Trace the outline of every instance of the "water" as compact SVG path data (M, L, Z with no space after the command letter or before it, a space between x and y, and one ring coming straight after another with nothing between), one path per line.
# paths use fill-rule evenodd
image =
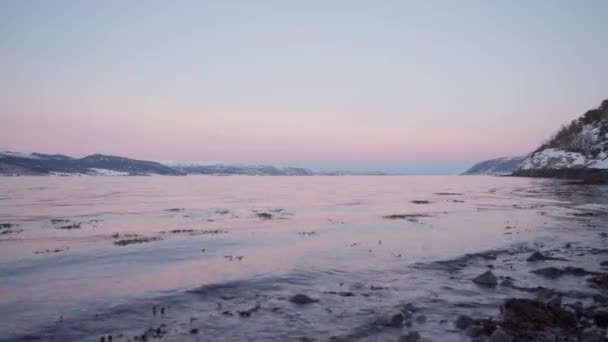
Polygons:
M470 253L513 246L525 246L535 241L556 243L584 236L569 215L580 209L604 210L608 193L605 187L578 187L551 180L487 177L190 177L21 177L0 179L0 223L18 224L0 237L0 317L0 340L98 340L102 334L113 334L116 341L126 341L150 328L162 330L164 340L220 341L249 339L282 341L300 338L358 340L394 340L409 329L379 329L377 322L401 304L412 302L422 308L426 321L415 326L425 337L459 341L464 337L446 321L469 301L477 314L492 314L497 300L506 294L490 293L471 284L464 275L458 282L441 271L419 267ZM306 293L320 302L302 307L286 300L295 293ZM388 219L383 216L399 214L418 215L407 219ZM167 308L164 316L151 312L154 306ZM145 241L122 246L116 245L129 240ZM249 318L238 314L252 309Z

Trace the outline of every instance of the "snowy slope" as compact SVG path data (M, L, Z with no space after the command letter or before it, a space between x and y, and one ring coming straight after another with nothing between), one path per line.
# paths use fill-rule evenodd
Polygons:
M5 157L23 158L30 159L41 159L40 157L35 154L30 153L18 152L8 151L4 150L0 150L0 158Z
M0 151L0 175L58 175L62 176L75 175L94 175L113 176L136 175L182 175L184 174L171 168L155 162L138 160L114 156L97 154L84 157L79 159L57 154L53 155L37 153L24 153L8 151Z
M109 155L95 154L80 158L74 158L59 154L24 153L0 150L0 176L41 175L66 176L122 176L145 175L185 175L189 174L212 175L240 175L263 176L299 176L322 175L382 175L382 172L369 173L347 172L329 172L317 173L305 168L284 166L264 165L232 164L219 162L199 161L178 161L168 160L159 162L133 159Z
M313 171L307 169L291 167L287 167L268 165L231 164L219 162L197 161L158 161L162 164L184 173L189 174L218 175L264 175L283 176L306 175L314 175Z
M536 151L529 155L520 168L522 170L555 169L608 169L608 100L605 100L599 108L589 111L584 115L572 122L569 126L565 126Z
M562 149L552 148L547 148L533 154L525 160L521 167L522 170L541 169L549 168L550 169L583 169L587 168L600 169L608 169L608 159L606 153L602 151L598 155L593 157L579 152L570 152Z
M528 176L579 178L591 174L595 177L608 177L608 100L604 100L598 108L589 111L569 125L563 127L538 149L528 156L519 169L515 171L515 175Z
M511 175L514 171L520 167L522 163L526 158L525 156L519 156L517 157L506 157L488 160L478 163L473 166L469 169L462 174L464 175Z

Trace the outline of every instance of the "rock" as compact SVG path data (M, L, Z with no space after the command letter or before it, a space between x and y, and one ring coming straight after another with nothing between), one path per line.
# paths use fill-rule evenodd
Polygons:
M604 342L608 339L607 338L603 332L601 330L597 329L593 329L593 330L583 332L583 333L580 340L582 341L589 342Z
M416 320L416 322L421 324L426 322L427 321L427 317L424 315L419 315L421 316L417 316L415 320Z
M406 303L406 304L402 306L401 311L406 312L413 313L417 311L417 308L411 303Z
M503 280L500 284L501 286L510 287L514 287L514 285L513 281L509 279L507 279Z
M455 327L461 330L465 330L470 326L475 323L475 320L470 317L465 315L462 315L458 317L454 323Z
M527 259L528 262L534 262L541 261L552 260L567 261L567 259L554 257L547 256L541 253L542 252L535 251Z
M549 299L546 303L546 305L551 307L555 309L557 309L561 308L562 303L562 299L561 296L557 295L555 295Z
M498 284L498 280L496 276L490 271L486 271L486 272L474 278L473 279L472 281L478 284L486 286L495 286Z
M593 299L595 303L596 302L602 304L608 304L608 297L602 295L596 294L597 295L593 295Z
M608 274L600 274L596 276L590 277L587 281L592 284L590 285L595 288L606 289L608 288Z
M593 318L596 324L600 327L608 327L608 308L597 308L593 313Z
M199 330L196 328L194 328L190 330L190 334L198 334Z
M476 324L468 327L465 332L466 335L471 338L476 338L481 336L484 334L485 330L482 326Z
M502 307L502 322L503 326L509 326L516 330L520 326L528 327L533 326L539 329L546 327L553 327L568 328L576 325L576 316L572 313L559 308L552 307L539 301L528 299L516 299L512 298L506 300Z
M534 251L527 259L528 262L532 262L541 261L547 260L547 257L541 253L537 251Z
M261 307L260 304L256 304L255 306L249 309L241 311L237 311L240 317L245 317L243 318L251 317L252 313L254 313L258 311Z
M296 294L289 299L290 302L295 304L302 305L314 303L318 302L318 300L313 299L310 297L306 295L302 294Z
M487 341L488 342L512 342L513 338L506 333L505 333L503 329L499 327L492 334Z
M595 273L593 273L581 268L575 267L566 267L562 269L555 267L547 267L531 271L531 273L551 279L556 279L564 275L583 276Z
M402 336L399 340L399 342L416 342L421 340L421 337L419 333L415 331L411 331L413 332L410 332L406 335Z
M324 293L329 294L336 295L344 297L352 297L356 295L353 292L349 291L327 291Z
M393 315L392 315L390 319L386 324L387 326L392 327L400 327L403 323L404 319L404 315L402 313L398 313Z

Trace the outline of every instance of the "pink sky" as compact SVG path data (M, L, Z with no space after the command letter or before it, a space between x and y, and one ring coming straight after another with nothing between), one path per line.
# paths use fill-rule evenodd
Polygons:
M290 164L339 167L356 165L370 169L391 165L426 163L463 164L494 157L527 154L559 127L599 104L606 96L608 46L600 32L608 32L607 3L590 1L583 6L573 2L543 3L442 2L441 6L420 2L398 2L379 5L363 2L343 4L314 1L300 3L280 2L185 2L171 6L138 1L58 2L2 2L0 9L0 149L66 154L80 156L99 152L145 159L178 159Z

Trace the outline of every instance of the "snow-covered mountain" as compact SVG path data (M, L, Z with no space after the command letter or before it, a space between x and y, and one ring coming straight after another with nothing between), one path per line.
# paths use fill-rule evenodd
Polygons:
M528 157L525 156L519 156L515 157L506 157L488 160L483 161L476 164L462 174L463 175L510 175L521 166L522 162Z
M115 176L138 175L183 175L183 173L156 162L137 160L121 157L106 155L96 154L80 158L73 158L68 156L56 154L52 155L37 153L24 153L8 151L0 151L0 175L92 175Z
M264 176L299 176L322 175L384 175L380 172L369 173L347 172L316 172L303 168L284 166L262 165L232 164L217 162L193 161L151 161L137 160L116 156L96 154L81 158L74 158L64 155L56 154L26 153L0 150L0 176L37 175L51 175L68 176L73 175L106 176L153 175L185 175L189 174L210 175L241 175Z
M590 156L584 153L569 151L568 149L560 148L546 148L533 154L522 163L521 170L552 169L608 169L608 161L606 152L602 151L595 156Z
M137 160L116 156L96 154L80 158L75 158L64 155L56 154L26 153L0 150L0 176L39 175L71 176L75 175L98 176L162 175L185 175L189 174L210 175L240 175L263 176L299 176L322 175L384 175L380 172L372 173L342 172L315 172L308 169L285 166L233 164L218 162L184 161L151 161Z
M228 164L219 162L189 161L160 161L159 163L183 173L190 174L213 175L259 175L282 176L306 176L315 174L313 171L302 168L265 165Z
M589 176L596 178L608 179L608 100L604 100L597 109L590 110L579 118L564 126L539 148L528 156L519 169L515 171L514 175L527 176L576 178Z

